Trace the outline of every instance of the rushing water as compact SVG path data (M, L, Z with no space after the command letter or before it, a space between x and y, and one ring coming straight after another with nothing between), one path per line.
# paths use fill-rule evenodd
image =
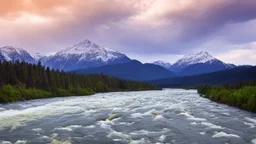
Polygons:
M99 144L118 143L135 143L156 143L185 144L239 144L256 143L256 114L248 112L224 105L212 102L199 96L195 90L167 89L160 91L126 92L104 93L91 96L44 99L21 102L4 105L0 105L0 143L75 143L90 144L95 143Z

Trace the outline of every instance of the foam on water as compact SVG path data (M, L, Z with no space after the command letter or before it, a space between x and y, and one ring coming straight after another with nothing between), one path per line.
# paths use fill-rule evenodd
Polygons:
M35 100L25 104L21 102L17 105L25 105L19 110L17 106L11 107L5 107L1 105L0 114L0 132L5 132L8 138L8 133L13 134L20 134L22 130L26 129L26 132L31 132L40 140L55 143L72 143L73 141L83 143L86 139L100 143L106 142L113 143L192 143L198 143L206 139L213 139L213 142L220 143L219 138L223 139L238 138L241 136L224 132L211 133L220 130L232 130L232 132L241 135L244 140L254 142L251 137L244 138L249 132L253 133L256 125L256 121L250 113L234 113L239 110L229 107L225 107L221 105L199 97L195 90L167 89L160 91L128 92L105 93L98 94L88 97L59 98L54 100ZM236 123L228 125L227 116L229 115L233 117L231 122ZM18 140L29 139L25 136L16 139L11 142L14 143ZM2 140L9 141L11 138ZM36 125L30 127L31 123ZM23 126L22 128L16 128Z
M254 123L252 123L244 122L244 124L249 126L250 128L254 128L255 127Z
M254 123L254 127L256 124L256 119L247 117L245 117L246 120L250 122Z
M107 129L111 129L111 126L114 125L114 122L107 119L106 121L99 121L97 124L102 128Z
M215 138L224 137L229 137L242 138L240 136L233 134L228 134L224 132L215 132L215 134L211 137Z
M142 138L139 140L131 140L130 144L147 144L151 142L148 141L144 139L146 138Z
M127 134L125 134L121 132L114 131L112 130L108 135L108 137L113 138L117 138L115 137L121 138L123 138L118 140L127 139L131 139L129 135Z
M7 110L0 112L0 129L11 126L13 127L17 127L21 125L23 123L28 121L35 120L41 118L45 116L60 114L69 113L76 113L82 110L82 108L77 106L73 106L65 105L67 101L61 102L55 102L41 106L34 107L30 107L25 109L19 110L12 110L14 109ZM62 105L59 104L62 103Z
M256 144L256 138L252 140L251 139L252 144Z
M161 134L169 132L170 130L166 128L165 128L163 129L161 130L163 131L150 131L144 130L134 131L128 134L131 135L146 135L157 134Z
M131 123L127 122L122 122L118 124L123 125L125 125L130 126L134 124L134 122L129 122Z
M188 120L197 121L208 121L204 118L199 118L191 115L187 112L184 112L179 115L183 115L186 116Z
M161 115L158 115L153 119L156 120L162 119L165 118Z
M92 129L96 127L93 125L89 125L91 126L87 126L84 128Z
M40 128L35 128L31 130L34 130L32 131L39 132L43 130Z
M70 126L58 128L53 129L55 130L59 130L72 131L77 128L84 127L80 125L70 125Z
M141 113L134 113L130 115L132 116L130 117L135 118L143 118L144 115L145 117L145 114Z
M1 141L0 139L1 144L13 144L11 142L7 141Z
M161 135L159 138L159 141L163 142L166 138L166 136L165 135Z
M14 143L16 144L27 144L27 140L19 140Z

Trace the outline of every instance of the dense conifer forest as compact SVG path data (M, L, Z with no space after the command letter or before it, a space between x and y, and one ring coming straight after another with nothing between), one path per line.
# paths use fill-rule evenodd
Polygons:
M96 75L80 75L73 73L66 73L62 71L51 69L47 67L42 66L40 62L37 64L31 64L24 62L20 62L18 61L14 62L0 61L0 102L12 102L16 101L32 99L41 98L46 98L59 96L90 95L99 92L125 91L143 90L156 89L156 87L146 83L139 82L133 81L121 80L117 78L110 77L102 74Z
M242 109L254 112L256 112L256 81L251 80L249 81L243 81L239 83L235 84L228 84L221 86L217 86L203 85L199 87L198 86L198 91L201 95L214 101L227 104L231 106L238 107Z

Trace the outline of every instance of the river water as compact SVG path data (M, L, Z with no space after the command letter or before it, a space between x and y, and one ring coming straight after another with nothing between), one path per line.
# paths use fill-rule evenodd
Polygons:
M182 144L256 144L256 114L213 102L207 99L200 97L196 90L168 89L160 91L122 92L106 93L96 94L92 96L78 97L70 97L35 100L0 105L0 143L16 143L20 144L25 143L57 143L106 144L124 144L128 143L135 144L159 143Z

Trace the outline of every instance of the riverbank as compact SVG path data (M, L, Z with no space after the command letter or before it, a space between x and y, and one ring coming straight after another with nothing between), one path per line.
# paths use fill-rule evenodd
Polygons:
M76 96L88 96L98 93L91 88L81 88L73 89L75 88L65 89L58 89L54 92L46 91L41 89L31 88L26 88L21 86L15 85L5 85L1 87L0 88L0 103L5 103L21 101L36 99L47 98L61 97ZM110 89L103 92L120 92L137 91L156 90L161 90L158 88L143 88L139 89L140 88L136 89Z
M63 71L52 69L42 66L40 62L37 64L31 64L17 61L15 62L0 61L0 102L13 102L32 99L69 96L79 96L90 95L96 93L104 92L127 91L150 90L158 89L157 87L147 83L143 82L124 80L116 78L102 74L96 74L84 75L73 73L67 73Z
M241 109L253 112L256 112L256 86L243 86L241 85L237 87L235 85L217 86L204 85L199 87L198 88L198 92L200 95L213 101L229 105L230 106L237 107Z

